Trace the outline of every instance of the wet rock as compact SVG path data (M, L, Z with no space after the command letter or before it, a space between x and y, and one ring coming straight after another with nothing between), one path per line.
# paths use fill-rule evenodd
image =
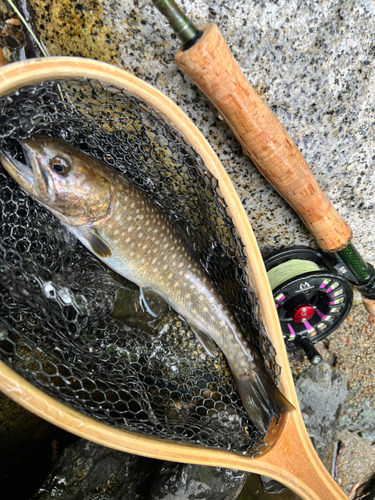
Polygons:
M278 494L283 492L287 489L284 485L277 481L266 476L260 476L260 479L262 487L265 493L272 494Z
M351 432L359 433L364 439L368 439L375 440L375 410L372 406L370 399L365 399L359 406L351 402L344 406L343 411L339 419L338 426L340 430L347 429Z
M95 499L116 500L145 500L146 496L157 461L106 448L91 442L82 439L65 449L64 454L57 460L50 474L43 485L34 496L32 500L48 500L52 498L62 500L91 500Z
M55 454L67 444L73 441L75 437L31 413L0 392L0 498L16 500L21 500L29 499L40 485L47 474Z
M363 499L370 500L375 500L375 473L368 481L367 483L358 487L354 500L359 500Z
M323 362L313 366L299 377L295 384L302 415L309 435L319 456L323 456L334 437L337 432L337 425L341 409L349 393L348 386L348 378L336 369L331 367L327 363Z
M164 462L161 467L151 489L149 500L235 500L240 493L244 485L248 475L246 472L222 468L188 464L180 464Z
M260 476L256 474L250 474L244 487L242 491L237 500L300 500L300 497L288 489L280 493L265 492L263 488L263 483Z

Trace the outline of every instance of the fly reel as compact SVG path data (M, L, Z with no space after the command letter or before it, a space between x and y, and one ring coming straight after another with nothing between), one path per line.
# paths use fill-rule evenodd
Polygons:
M336 271L335 267L339 264L332 255L325 254L307 247L299 247L280 252L265 259L265 264L281 326L287 351L291 352L302 348L312 363L317 364L323 359L313 345L325 338L341 324L349 312L352 304L353 294L350 283Z

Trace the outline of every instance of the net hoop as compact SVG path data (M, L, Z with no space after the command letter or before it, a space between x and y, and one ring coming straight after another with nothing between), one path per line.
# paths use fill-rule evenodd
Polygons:
M198 446L162 440L111 427L85 416L48 396L25 380L0 361L0 390L15 401L40 417L81 437L112 448L148 457L179 462L235 468L265 475L282 482L297 493L302 498L308 500L323 498L346 498L338 487L330 478L316 454L308 437L300 412L271 290L258 246L246 214L230 179L213 150L189 118L169 99L153 87L123 70L108 64L88 59L64 57L52 57L44 59L33 59L7 65L0 69L0 96L6 95L28 85L34 85L44 81L72 78L90 78L125 89L149 105L156 111L192 145L203 160L204 164L219 181L220 193L225 199L239 235L244 245L248 264L246 269L250 284L259 299L260 318L277 353L277 362L282 368L280 379L280 389L295 407L296 411L282 416L278 424L270 425L265 441L267 448L262 448L262 454L253 459L230 452L208 449ZM305 481L315 484L306 487L296 469L307 471Z

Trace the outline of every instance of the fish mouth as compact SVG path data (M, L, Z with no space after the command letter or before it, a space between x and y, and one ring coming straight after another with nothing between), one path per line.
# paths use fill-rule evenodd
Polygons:
M4 168L19 185L29 194L39 200L48 193L48 177L33 154L31 154L31 148L27 145L27 141L20 140L19 143L21 144L24 154L26 164L23 163L14 158L6 149L0 147L0 160Z

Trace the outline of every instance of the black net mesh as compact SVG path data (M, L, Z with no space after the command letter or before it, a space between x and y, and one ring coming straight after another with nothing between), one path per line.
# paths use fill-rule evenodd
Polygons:
M0 359L38 388L87 415L113 426L159 437L255 454L262 439L245 412L224 356L209 358L187 325L174 311L167 309L149 331L138 323L135 328L113 317L112 313L124 299L125 284L90 253L47 211L23 192L4 170L0 170L1 195L0 264L1 286ZM276 379L279 373L274 350L264 333L258 317L257 300L249 285L245 270L246 258L225 201L219 194L218 181L209 172L193 148L157 113L144 103L118 88L104 86L97 80L48 81L33 87L26 87L0 100L1 114L1 145L18 159L24 161L17 140L38 133L63 139L122 172L146 192L189 237L202 264L219 287L253 345L262 353L267 367Z

